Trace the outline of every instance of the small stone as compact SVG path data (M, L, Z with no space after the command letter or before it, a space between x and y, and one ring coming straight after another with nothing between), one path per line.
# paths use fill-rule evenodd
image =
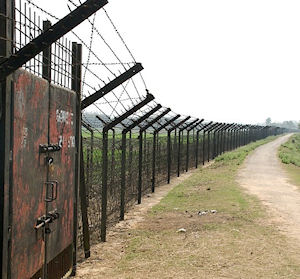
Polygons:
M186 229L182 228L178 230L177 229L177 233L186 233Z
M209 212L207 210L205 211L199 211L198 214L200 216L205 215Z
M211 210L210 212L213 214L217 213L217 210Z
M209 191L212 189L209 187L206 189Z

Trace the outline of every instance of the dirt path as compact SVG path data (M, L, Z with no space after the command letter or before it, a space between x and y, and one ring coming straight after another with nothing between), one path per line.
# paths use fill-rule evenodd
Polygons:
M249 193L255 195L269 208L274 220L282 231L288 235L296 238L300 241L300 193L299 189L288 181L287 175L283 169L277 155L278 149L280 145L287 141L290 135L286 135L256 149L246 160L242 168L239 172L238 181L241 185L247 189Z

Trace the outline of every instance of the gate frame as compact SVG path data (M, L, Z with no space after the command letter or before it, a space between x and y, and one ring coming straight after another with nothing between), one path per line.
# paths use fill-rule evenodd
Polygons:
M10 159L12 144L11 139L13 138L12 123L12 98L11 98L13 90L12 85L12 77L8 76L7 78L0 82L0 158L3 158L0 162L0 183L1 187L0 198L0 220L2 227L0 231L1 253L0 258L1 278L7 278L10 271L10 261L9 252L10 248L11 216L11 209L10 205L11 199L10 191L11 191L10 183L12 176L12 162ZM13 50L14 30L13 22L14 10L14 0L1 0L0 13L5 16L0 16L0 36L4 39L0 39L0 61L10 56Z

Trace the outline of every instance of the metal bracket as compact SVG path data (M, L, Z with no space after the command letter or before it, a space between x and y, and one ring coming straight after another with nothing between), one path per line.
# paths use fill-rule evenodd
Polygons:
M61 146L60 146L57 144L51 144L49 145L40 145L39 148L39 152L41 153L56 152L60 151L61 150Z
M52 202L57 199L58 189L58 185L60 184L56 181L47 181L49 182L45 182L46 188L46 196L45 201L48 202Z

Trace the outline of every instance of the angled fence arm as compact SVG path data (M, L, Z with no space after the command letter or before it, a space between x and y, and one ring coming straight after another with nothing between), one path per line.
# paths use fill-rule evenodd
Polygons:
M165 123L155 130L155 133L159 134L158 133L162 130L167 128L165 127L167 127L173 123L179 118L180 118L181 115L179 114L177 115Z
M110 130L111 129L122 122L124 120L144 106L153 100L154 100L154 96L153 95L148 93L145 99L126 112L122 115L114 120L110 123L105 126L104 129L106 131Z
M152 115L160 109L161 109L162 106L160 105L158 105L152 109L148 112L135 121L130 125L125 128L122 132L123 133L127 133L139 125L139 124L143 122ZM142 130L141 128L140 130Z
M0 81L5 79L9 75L44 50L48 48L51 44L55 42L67 33L73 29L108 3L107 0L87 0L69 14L45 31L22 48L14 54L7 58L3 60L0 66Z
M196 123L190 127L189 126L188 131L192 131L192 130L196 129L196 127L200 125L204 120L205 119L200 119L202 120L197 121L197 123Z
M192 117L190 116L187 117L179 122L180 123L174 124L172 128L168 129L168 133L169 131L170 133L181 126L188 120Z
M134 66L107 84L99 90L95 92L91 95L85 98L82 102L81 108L82 110L86 108L107 94L112 91L123 83L127 80L131 78L138 73L143 70L143 68L142 64L138 63L137 62Z
M144 132L145 131L160 120L162 118L168 114L171 110L172 109L168 108L167 109L155 118L152 120L146 125L141 128L141 130Z

